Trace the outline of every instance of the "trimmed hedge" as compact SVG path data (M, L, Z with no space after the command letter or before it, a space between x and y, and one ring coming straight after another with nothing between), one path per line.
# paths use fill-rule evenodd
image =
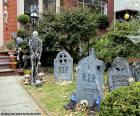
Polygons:
M101 104L101 110L99 116L140 116L140 82L133 84L127 87L121 87L111 92L107 95L105 99Z
M25 14L20 14L22 15L19 15L17 19L18 21L19 22L24 25L28 22L30 21L30 20L29 16Z

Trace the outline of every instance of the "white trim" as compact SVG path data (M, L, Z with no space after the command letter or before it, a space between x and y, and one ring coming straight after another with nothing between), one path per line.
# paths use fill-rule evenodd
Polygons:
M39 0L39 13L42 13L43 11L43 0Z
M24 14L24 0L17 0L17 16L21 15L19 14ZM19 29L20 28L20 24L18 22L17 28Z
M59 13L60 11L60 0L56 0L56 13Z
M128 10L129 8L129 10L140 11L140 0L114 0L114 12L116 12L124 10Z
M4 44L4 39L3 26L3 0L0 0L0 46L1 48Z

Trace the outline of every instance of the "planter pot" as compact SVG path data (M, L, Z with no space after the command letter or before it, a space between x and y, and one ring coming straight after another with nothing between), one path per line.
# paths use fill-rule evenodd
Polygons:
M13 57L16 51L14 50L8 50L8 53L10 56L13 55Z
M10 57L10 61L13 62L17 61L16 60L16 56L11 55Z
M16 69L17 67L17 62L11 62L11 67L12 69Z

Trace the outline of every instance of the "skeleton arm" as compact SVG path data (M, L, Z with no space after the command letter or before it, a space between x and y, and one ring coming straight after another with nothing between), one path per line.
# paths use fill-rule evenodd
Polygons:
M40 61L41 58L42 52L42 42L39 38L38 40L39 42L39 46L37 47L39 47L37 55Z

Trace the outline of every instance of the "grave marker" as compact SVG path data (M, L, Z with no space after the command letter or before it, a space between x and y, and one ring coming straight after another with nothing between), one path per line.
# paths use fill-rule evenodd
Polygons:
M132 76L129 65L126 59L121 57L116 57L118 58L115 58L112 64L110 69L109 70L109 80L110 90L113 90L121 86L128 86L129 84L128 79L132 77Z
M77 101L79 102L84 99L88 101L89 105L93 105L99 96L102 98L103 94L103 75L105 67L104 63L100 60L97 59L95 55L93 48L90 53L90 55L85 58L84 58L78 63L77 70L77 82L76 93Z
M73 77L73 58L71 58L71 57L67 51L63 50L62 51L58 53L56 59L54 61L54 75L56 80L68 81L72 81Z

